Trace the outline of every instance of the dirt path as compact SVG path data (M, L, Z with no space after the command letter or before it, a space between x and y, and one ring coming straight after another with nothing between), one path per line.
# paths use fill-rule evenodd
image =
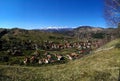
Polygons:
M102 51L109 50L114 48L114 46L107 48L100 48L93 52L95 52L96 53Z

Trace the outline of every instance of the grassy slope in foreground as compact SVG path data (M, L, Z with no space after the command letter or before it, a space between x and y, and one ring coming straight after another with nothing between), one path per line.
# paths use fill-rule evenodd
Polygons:
M72 61L66 64L56 65L52 66L36 67L30 67L12 66L5 66L1 65L0 68L0 81L118 81L119 70L118 69L120 65L120 53L119 49L109 49L111 50L106 50L95 53L97 54L92 54L84 57L78 60Z

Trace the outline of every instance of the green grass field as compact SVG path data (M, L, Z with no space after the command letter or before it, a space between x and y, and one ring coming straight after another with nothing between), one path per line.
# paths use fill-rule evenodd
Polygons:
M57 65L43 66L20 66L16 65L12 66L4 65L0 65L0 81L118 81L119 76L120 60L120 53L119 49L115 48L108 50L102 50L102 51L87 55L80 59L68 62L64 64ZM115 40L111 42L104 46L105 49L105 47L108 48L112 46L110 45L114 45L119 42L119 40Z

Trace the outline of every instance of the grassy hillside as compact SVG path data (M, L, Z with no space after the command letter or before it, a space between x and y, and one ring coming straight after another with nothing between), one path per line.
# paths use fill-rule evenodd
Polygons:
M120 53L119 49L118 49L112 48L114 49L107 50L103 50L94 54L91 54L83 57L83 58L73 61L71 61L65 64L50 66L35 67L19 66L12 66L0 65L0 81L118 81L119 74L120 60ZM116 44L119 40L115 43L114 41L110 43ZM109 45L107 44L108 48L112 45Z
M71 38L70 37L62 35L63 34L54 33L46 32L38 30L27 30L15 28L10 30L5 30L8 32L2 36L2 37L0 38L8 41L13 40L20 41L18 40L22 41L26 41L30 40L34 42L39 43L45 40L52 40L50 41L54 40L59 41L61 38L61 40L69 38L67 39Z
M15 28L13 29L0 29L0 55L4 55L7 54L6 51L8 50L15 49L19 49L25 53L26 55L30 53L28 52L34 52L30 50L35 50L35 46L36 44L41 51L41 47L45 44L46 40L47 42L51 42L51 41L55 43L65 43L64 39L65 40L70 41L76 41L76 39L72 37L56 33L44 32L45 31L35 30L27 30ZM4 54L3 53L4 51Z

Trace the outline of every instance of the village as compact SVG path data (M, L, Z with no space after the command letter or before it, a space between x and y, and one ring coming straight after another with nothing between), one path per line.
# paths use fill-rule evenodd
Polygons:
M52 64L60 64L65 63L71 60L79 59L86 55L91 54L94 52L92 51L98 48L103 44L100 43L102 43L101 41L97 41L85 40L87 41L73 42L65 41L65 43L56 43L52 41L44 41L43 45L39 45L35 44L34 45L31 49L28 49L33 51L28 55L27 55L23 52L22 51L22 50L16 47L12 48L14 49L9 49L7 50L7 54L8 56L1 57L0 60L3 62L8 62L8 64L13 65L15 64L13 63L9 63L9 59L13 58L12 57L22 57L22 59L16 59L20 61L20 63L18 62L18 65L37 65ZM66 52L64 55L63 52ZM17 62L15 63L16 65L17 63ZM45 51L40 51L43 50ZM11 57L9 56L13 56ZM72 50L74 51L71 51Z

